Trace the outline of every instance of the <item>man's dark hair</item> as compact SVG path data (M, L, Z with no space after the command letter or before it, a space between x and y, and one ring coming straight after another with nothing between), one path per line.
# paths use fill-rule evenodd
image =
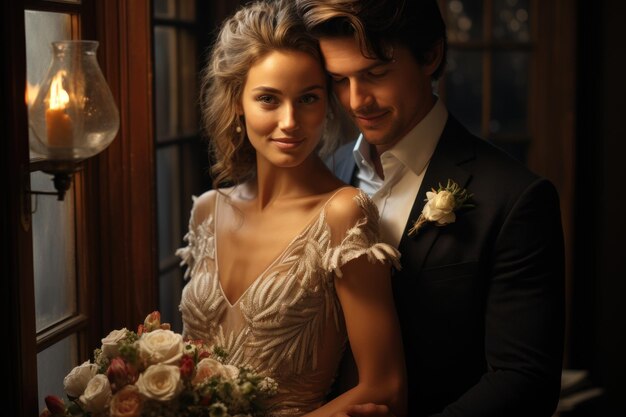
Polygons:
M307 28L316 37L330 37L347 36L356 37L364 56L390 61L393 57L393 44L399 44L408 48L419 64L429 63L429 52L441 41L443 45L443 59L432 75L432 79L438 79L443 72L447 49L446 28L436 0L296 0L296 7Z

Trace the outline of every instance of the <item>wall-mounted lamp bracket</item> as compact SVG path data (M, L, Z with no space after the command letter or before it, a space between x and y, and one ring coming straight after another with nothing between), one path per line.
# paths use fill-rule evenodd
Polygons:
M29 167L30 172L41 171L51 175L53 175L53 181L56 192L48 191L25 190L28 194L51 195L56 195L58 201L63 201L66 192L71 185L72 177L75 172L79 171L83 168L83 164L81 162L69 161L43 160L35 160L30 162Z

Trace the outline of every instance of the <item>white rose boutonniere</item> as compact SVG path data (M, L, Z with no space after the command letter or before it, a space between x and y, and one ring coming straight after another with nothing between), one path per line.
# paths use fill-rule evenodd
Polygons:
M449 179L445 187L440 184L437 190L433 188L426 193L426 203L419 217L408 232L409 236L415 236L421 227L428 222L433 223L437 226L444 226L456 221L456 211L460 209L473 207L473 205L468 203L472 196L464 189L455 182Z

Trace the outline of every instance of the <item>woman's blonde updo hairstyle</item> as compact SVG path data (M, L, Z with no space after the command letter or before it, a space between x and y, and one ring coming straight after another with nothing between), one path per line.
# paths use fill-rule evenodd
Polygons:
M317 41L308 33L290 5L291 1L257 1L241 8L223 23L214 45L207 65L202 74L201 107L205 131L209 139L210 149L214 162L212 169L214 187L229 184L239 184L254 177L256 172L255 150L247 139L243 117L238 114L241 104L242 93L250 67L258 60L275 50L294 50L308 53L321 63L322 59ZM326 119L332 123L338 118L333 116L331 107L337 107L336 100L329 100L329 115ZM336 129L327 126L328 133Z

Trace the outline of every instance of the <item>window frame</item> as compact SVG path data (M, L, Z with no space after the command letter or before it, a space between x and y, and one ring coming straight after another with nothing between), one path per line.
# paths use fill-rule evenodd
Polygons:
M94 348L99 347L101 338L111 329L138 324L156 305L156 265L154 159L152 132L151 64L152 60L149 0L136 0L131 3L120 0L97 1L84 0L79 4L34 0L18 0L1 4L2 18L5 29L0 37L6 56L12 57L2 68L1 88L4 112L1 117L6 137L2 142L2 184L7 194L7 203L2 205L2 241L7 249L1 254L6 273L0 287L4 317L8 317L9 354L3 356L4 369L9 369L9 389L2 392L7 415L26 416L38 415L37 353L70 334L79 334L79 361L89 359ZM120 130L116 139L103 153L86 161L84 169L74 176L77 274L80 295L75 316L36 335L32 239L29 202L30 177L27 110L24 99L26 71L24 13L26 9L73 14L72 25L81 38L99 40L98 59L120 112Z

